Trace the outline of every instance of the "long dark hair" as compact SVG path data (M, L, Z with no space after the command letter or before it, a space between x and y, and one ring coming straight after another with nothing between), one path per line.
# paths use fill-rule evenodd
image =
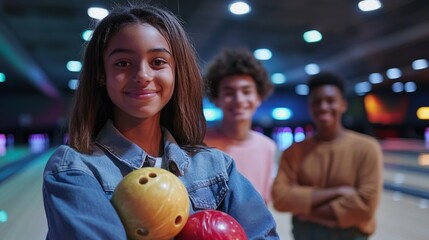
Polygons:
M175 87L172 98L161 111L161 125L167 128L172 134L179 145L188 146L202 145L206 129L206 123L203 113L202 102L204 94L203 83L194 47L191 43L178 18L168 10L145 4L117 7L106 17L97 24L91 39L85 49L83 64L79 85L75 96L69 124L69 145L81 152L90 153L94 139L108 119L113 117L113 105L108 96L105 85L105 71L103 63L103 54L112 36L127 25L138 23L146 23L152 25L160 32L170 45L175 65Z

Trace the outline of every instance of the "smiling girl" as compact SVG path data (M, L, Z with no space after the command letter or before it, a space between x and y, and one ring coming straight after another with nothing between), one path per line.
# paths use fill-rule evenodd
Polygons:
M112 193L124 176L136 169L148 166L160 167L178 176L187 189L190 200L190 214L207 209L215 209L228 213L242 225L249 239L278 239L275 222L261 197L252 186L237 170L232 158L220 151L206 147L203 143L206 126L202 107L203 85L194 50L177 18L168 11L148 5L115 8L108 16L98 23L86 48L80 80L70 118L69 143L59 147L49 160L44 172L43 193L45 209L49 227L47 239L127 239L125 229L111 202Z

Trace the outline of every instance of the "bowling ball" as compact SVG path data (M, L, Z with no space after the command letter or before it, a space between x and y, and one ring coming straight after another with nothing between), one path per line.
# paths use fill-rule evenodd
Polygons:
M174 238L177 240L246 240L248 239L244 230L240 224L231 216L226 213L216 210L203 210L205 211L200 211L193 214L189 217L185 226L179 234Z
M189 210L190 204L188 194L186 188L177 176L166 170L159 168L146 167L136 170L130 173L123 178L114 191L112 198L112 203L116 210L125 228L128 239L149 240L161 240L170 239L177 235L185 225L189 216Z

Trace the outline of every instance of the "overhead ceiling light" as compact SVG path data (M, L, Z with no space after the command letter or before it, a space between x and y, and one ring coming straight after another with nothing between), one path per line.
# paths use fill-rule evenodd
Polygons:
M100 20L107 16L109 12L107 9L98 7L89 7L87 11L88 16L92 17L91 18Z
M309 64L305 66L305 72L309 75L314 75L319 73L320 71L320 67L316 64Z
M386 71L386 76L390 79L396 79L401 77L402 75L402 73L400 69L398 68L391 68Z
M423 69L428 68L428 61L425 59L419 59L412 62L412 68L415 70L419 70Z
M361 83L357 83L354 88L355 92L359 95L364 95L366 93L370 92L372 88L370 83L368 82L359 82Z
M298 84L295 88L295 93L299 95L308 95L309 89L307 85L305 84Z
M83 40L88 41L91 39L93 32L93 30L85 30L82 34L82 36L81 34Z
M71 72L80 72L80 71L82 67L82 63L79 61L68 61L66 65L67 69Z
M308 43L312 43L321 41L322 39L322 35L319 31L315 30L312 30L305 32L303 35L304 40Z
M272 53L269 49L265 48L260 48L262 49L258 49L254 51L254 57L259 60L268 60L272 58Z
M206 121L210 122L220 120L223 116L223 114L221 110L217 108L204 108L203 111L203 113L205 117Z
M404 90L407 92L415 92L417 90L417 86L415 82L411 81L407 82L404 85Z
M71 79L68 83L68 85L69 89L74 90L76 90L79 84L79 80L77 79Z
M229 5L229 11L234 14L237 15L241 15L249 13L251 9L249 5L246 2L242 1L238 1Z
M365 12L369 11L373 11L378 9L382 7L382 5L380 1L378 0L363 0L358 3L358 6L360 10Z
M396 93L404 91L404 86L402 82L396 82L392 84L392 91Z
M383 78L382 74L378 73L371 73L369 76L369 81L373 84L377 84L383 82Z
M284 84L286 82L286 78L285 74L281 73L275 73L271 75L271 79L272 83L277 84Z
M292 115L292 111L288 108L282 107L278 107L280 108L274 108L272 111L272 115L273 119L278 120L286 120L290 119Z
M5 74L0 72L0 82L5 82L6 81L6 77Z

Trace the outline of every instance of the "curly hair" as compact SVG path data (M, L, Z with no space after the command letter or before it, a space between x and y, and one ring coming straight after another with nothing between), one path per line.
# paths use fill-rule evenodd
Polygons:
M219 86L221 81L226 77L234 75L240 75L242 74L251 76L255 82L258 94L262 101L265 99L273 92L274 87L269 79L268 74L261 62L254 58L253 54L247 50L243 49L238 50L236 49L223 49L220 54L213 59L209 64L205 75L206 89L206 96L212 101L216 99L219 95Z

